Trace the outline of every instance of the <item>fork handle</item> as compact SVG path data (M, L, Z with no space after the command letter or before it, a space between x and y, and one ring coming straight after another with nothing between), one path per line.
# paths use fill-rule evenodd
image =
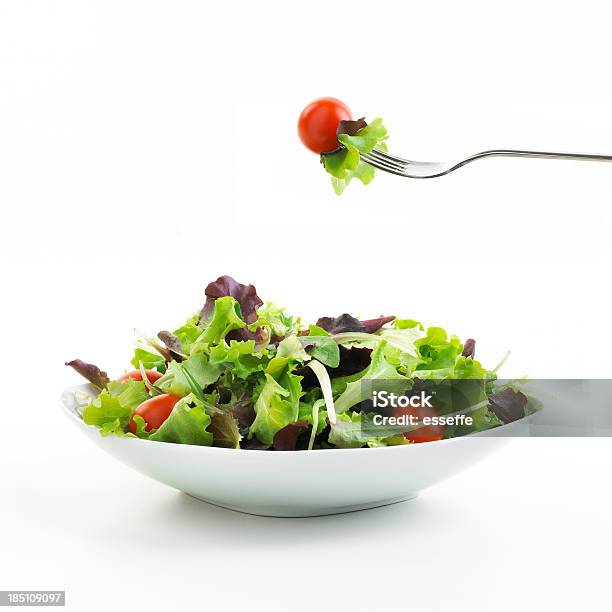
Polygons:
M612 156L587 154L534 151L504 149L490 150L478 153L467 158L464 163L470 162L485 157L519 157L530 158L559 159L585 161L600 161L612 162Z

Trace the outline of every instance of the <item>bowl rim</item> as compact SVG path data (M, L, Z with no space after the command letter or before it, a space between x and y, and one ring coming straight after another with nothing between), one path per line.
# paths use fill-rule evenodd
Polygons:
M463 436L438 440L404 445L369 447L316 449L317 456L322 452L332 452L336 455L340 452L348 453L361 452L405 452L399 449L411 449L427 447L432 444L439 445L446 445L464 440L475 439L512 439L517 436L507 436L501 435L491 436L481 435L487 432L477 432ZM238 449L210 446L206 446L187 444L178 444L167 442L155 441L134 437L109 436L107 437L120 443L124 442L131 443L135 442L147 445L168 445L179 447L197 449L205 449L201 452L215 452L236 454L236 451L242 451L246 454L257 453L270 456L281 455L301 456L311 454L310 452L292 450L271 452L267 449ZM60 397L60 406L63 413L79 427L97 433L100 437L104 438L96 426L86 424L80 416L65 403L64 398L79 389L94 389L90 384L82 384L68 387L64 389ZM530 414L518 420L492 429L498 431L504 427L529 421Z

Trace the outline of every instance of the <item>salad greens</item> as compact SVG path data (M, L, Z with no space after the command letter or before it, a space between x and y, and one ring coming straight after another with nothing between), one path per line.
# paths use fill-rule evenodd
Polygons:
M332 177L331 182L336 194L340 195L348 185L353 178L358 178L365 186L373 180L376 168L360 160L360 153L367 154L374 149L385 152L387 151L386 140L388 136L386 128L382 124L382 119L376 118L369 124L362 118L355 121L349 120L340 121L337 130L337 136L341 146L333 152L321 154L321 161L325 169Z
M137 369L113 381L97 367L77 359L67 363L95 386L99 393L82 408L83 422L97 427L101 433L164 442L246 449L294 450L393 446L436 440L490 429L525 416L526 398L519 390L494 388L496 374L475 360L475 340L462 341L439 327L425 327L417 321L387 316L362 321L346 313L336 317L322 317L308 326L275 305L261 301L253 285L244 285L225 275L206 286L204 307L172 332L160 331L156 338L142 337L130 362ZM451 414L459 408L473 417L471 424L425 426L395 431L366 427L369 417L369 389L377 386L417 390L451 381L475 382L464 390L458 403L456 389L440 388L436 414ZM346 138L346 151L377 145L387 132L375 121L367 128L360 128ZM418 404L410 408L419 420L425 413Z

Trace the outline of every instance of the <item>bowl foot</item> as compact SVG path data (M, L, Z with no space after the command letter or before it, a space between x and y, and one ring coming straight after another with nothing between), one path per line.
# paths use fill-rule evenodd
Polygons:
M370 503L341 506L302 508L298 507L277 505L278 506L237 506L202 497L192 493L184 492L191 497L214 506L246 514L269 517L284 518L303 518L341 514L377 508L412 500L417 497L417 493L401 497L375 501Z

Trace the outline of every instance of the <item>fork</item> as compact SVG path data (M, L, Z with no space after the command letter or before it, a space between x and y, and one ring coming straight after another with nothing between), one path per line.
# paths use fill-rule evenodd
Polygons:
M533 158L612 162L612 156L600 155L530 151L505 149L489 150L477 153L457 162L420 162L403 159L378 150L373 150L368 154L360 154L362 160L368 164L380 170L408 178L423 179L440 177L452 172L471 162L489 157L512 157Z

